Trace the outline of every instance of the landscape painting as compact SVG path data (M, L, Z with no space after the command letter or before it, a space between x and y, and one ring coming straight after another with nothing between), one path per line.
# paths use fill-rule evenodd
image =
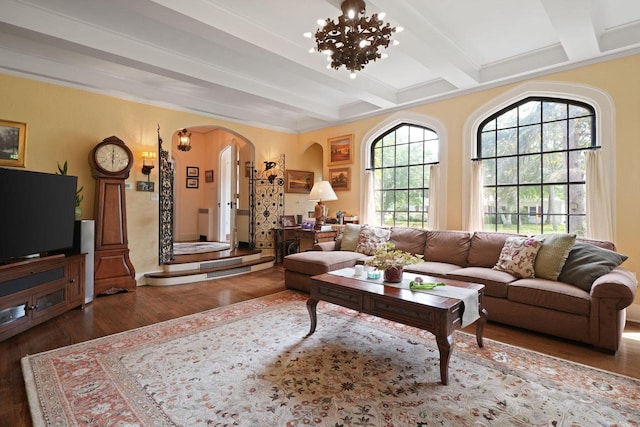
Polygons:
M314 183L314 173L309 171L291 170L287 169L285 175L285 191L289 193L310 193L312 187Z
M330 166L334 165L349 164L353 163L353 134L329 139L330 158L329 163Z
M26 130L26 123L7 121L0 120L0 166L25 167L25 152Z
M334 191L346 191L350 190L350 168L338 168L336 169L330 169L329 172L330 179L330 183Z

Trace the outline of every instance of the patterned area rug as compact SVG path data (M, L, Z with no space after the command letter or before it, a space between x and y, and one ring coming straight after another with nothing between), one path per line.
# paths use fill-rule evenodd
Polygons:
M227 426L412 426L455 425L544 426L639 425L638 408L640 381L604 372L485 339L485 347L479 350L472 335L456 333L450 368L450 385L444 386L439 383L439 360L435 339L428 333L322 302L318 306L318 331L307 338L309 323L305 296L288 291L23 358L22 363L34 425Z
M216 242L177 242L173 244L174 255L183 255L200 253L211 252L215 252L220 251L227 250L231 247L228 243Z

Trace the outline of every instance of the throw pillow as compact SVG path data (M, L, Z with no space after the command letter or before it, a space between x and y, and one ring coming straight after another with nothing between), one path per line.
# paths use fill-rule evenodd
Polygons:
M342 239L341 243L340 250L345 251L356 251L359 239L361 228L361 226L357 224L346 224L342 234Z
M558 280L575 286L589 292L594 281L599 277L609 272L624 262L628 257L622 254L579 241L576 241L573 248L570 252Z
M535 277L556 281L560 274L568 256L575 242L576 238L575 234L559 234L548 234L536 236L536 239L541 241L542 245L537 254L535 261Z
M385 244L389 240L390 230L377 227L373 227L366 225L362 225L359 236L358 245L357 244L356 252L368 255L374 255L377 249Z
M530 237L508 237L500 253L499 260L493 269L504 271L510 273L519 278L530 278L535 277L534 271L535 259L541 245L540 241Z

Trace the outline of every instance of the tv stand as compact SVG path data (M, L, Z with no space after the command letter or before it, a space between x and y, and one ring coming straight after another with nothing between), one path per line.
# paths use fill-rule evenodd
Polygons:
M0 342L19 333L76 307L84 307L84 280L85 254L73 254L71 255L57 255L20 261L12 264L0 266Z

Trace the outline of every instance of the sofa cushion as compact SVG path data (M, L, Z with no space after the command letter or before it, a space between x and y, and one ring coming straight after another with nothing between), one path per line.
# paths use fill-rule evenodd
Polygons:
M389 238L390 234L390 230L388 229L377 227L373 227L365 224L361 228L358 243L356 248L356 252L368 255L374 255L377 249L385 245Z
M462 266L466 266L467 259L471 238L470 232L456 231L434 230L429 230L427 234L423 261L431 261L442 262Z
M537 278L517 280L509 285L508 294L508 300L521 303L584 316L589 316L590 310L590 297L588 293L572 285L560 282Z
M625 255L580 241L576 241L557 280L574 285L587 292L590 292L592 284L597 278L608 273L621 264L628 258Z
M311 276L325 273L343 268L352 267L356 264L356 261L367 256L356 252L338 251L325 252L317 251L308 251L289 255L284 258L283 265L285 269L306 274Z
M441 262L435 262L428 261L415 264L407 265L403 270L411 273L427 275L433 275L438 277L442 277L446 276L449 272L460 269L460 266L454 264L450 264Z
M360 224L346 224L343 231L340 245L339 250L346 251L354 251L355 253L358 244L361 228Z
M537 254L542 245L540 241L530 237L508 237L506 240L498 260L494 268L495 269L507 272L521 278L535 277L535 272L534 267Z
M468 255L468 266L483 267L491 268L496 264L499 258L500 254L505 242L508 237L517 237L517 234L490 232L475 232L471 238L470 247Z
M467 267L451 271L445 276L452 279L481 284L485 285L484 293L489 296L501 298L507 298L509 284L518 278L509 273L484 267Z
M389 240L395 244L396 249L414 254L424 254L426 240L427 234L427 230L408 227L392 227Z
M555 233L553 234L547 234L536 236L536 239L542 241L542 244L535 259L535 277L551 280L557 280L558 277L574 244L576 238L576 234L567 234Z

